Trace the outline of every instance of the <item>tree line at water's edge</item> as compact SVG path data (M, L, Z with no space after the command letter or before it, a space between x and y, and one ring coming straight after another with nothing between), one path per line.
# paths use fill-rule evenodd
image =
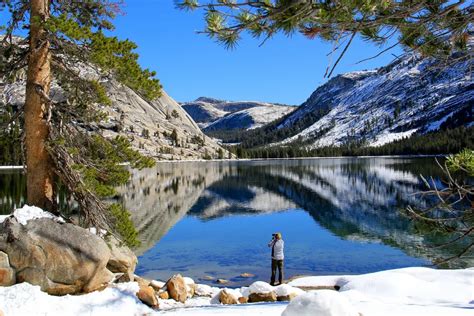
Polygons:
M439 130L424 134L416 134L410 137L406 137L380 146L374 147L366 146L363 140L349 142L340 146L327 146L316 148L308 148L307 144L297 141L290 144L275 146L245 147L249 145L245 143L235 145L228 145L227 149L241 159L276 158L319 157L354 156L411 155L436 155L455 154L466 148L474 149L474 127L461 127ZM0 165L23 165L24 161L22 152L19 123L6 130L0 131ZM218 156L214 157L207 155L203 159L223 159L227 158L221 149ZM9 117L12 116L8 112L4 115ZM259 131L253 131L252 135L257 132ZM239 134L234 131L233 134ZM2 118L0 114L0 122Z
M251 159L256 158L286 158L309 157L362 156L399 155L434 155L455 154L466 148L474 149L474 127L457 127L457 128L441 130L419 135L415 135L376 147L366 146L363 140L349 142L340 146L328 146L316 148L307 148L304 143L298 142L276 146L264 146L253 148L246 148L245 145L238 145L228 146L228 149L241 158Z

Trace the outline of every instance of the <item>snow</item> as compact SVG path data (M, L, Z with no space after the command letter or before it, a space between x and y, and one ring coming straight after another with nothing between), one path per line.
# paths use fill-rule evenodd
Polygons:
M218 293L219 289L211 287L211 286L203 284L197 284L195 290L196 295L203 296L214 296L216 293L216 289Z
M321 290L313 292L307 293L295 298L282 313L282 316L312 316L316 315L321 316L359 316L359 314L355 308L346 297L337 291L329 290Z
M274 287L267 283L262 281L258 281L249 286L249 292L252 293L263 293L261 294L268 293L274 291Z
M442 124L454 114L454 112L452 112L447 115L436 121L431 123L428 125L426 130L427 132L431 131L435 131L439 129ZM454 97L452 96L448 97L450 98Z
M44 211L40 208L33 206L24 205L22 208L17 209L10 215L0 215L0 223L2 223L6 218L11 216L15 217L20 224L26 225L29 220L43 218L50 218L58 222L65 222L61 217L58 217L46 211Z
M72 296L68 295L60 297L56 296L51 296L41 291L39 286L34 286L27 283L22 283L9 287L0 287L0 309L7 315L60 315L65 316L82 315L86 314L91 316L124 315L136 315L147 314L153 312L152 310L138 300L135 295L139 288L137 283L122 283L99 292L95 292L84 295L76 296Z
M221 305L204 307L198 308L194 308L176 309L171 311L167 311L165 315L170 316L205 316L214 315L237 316L249 315L250 316L277 316L281 314L287 305L284 303L273 303L271 304L250 304L228 305Z
M278 286L276 286L274 290L277 296L288 296L293 294L300 295L304 293L304 291L298 288L290 286L291 285L286 284L282 284Z
M25 167L21 166L0 166L0 170L15 170L22 169Z
M404 138L408 138L418 130L416 129L412 129L410 130L396 133L392 132L388 132L386 131L376 137L376 139L374 142L370 143L370 146L375 147L381 146L388 143Z
M97 235L101 237L105 236L107 233L107 231L103 229L99 229L99 230L95 227L91 227L87 229L90 230L88 231L95 235Z
M186 285L191 286L195 284L194 280L191 278L187 277L183 277L184 281Z
M188 277L183 277L186 287L188 295L188 298L191 298L193 295L193 289L195 285L195 283L193 279Z
M150 283L150 285L154 286L152 287L160 288L160 289L164 288L164 287L166 283L161 281L153 280Z
M438 270L427 268L415 267L384 271L364 275L307 277L296 279L288 284L295 286L340 286L339 293L347 298L364 316L379 315L391 316L402 315L448 315L452 316L463 315L471 315L474 308L474 269L454 270Z
M196 284L196 293L203 295L211 294L215 297L193 297L183 304L170 299L166 300L159 299L160 310L152 310L138 300L135 295L139 288L136 282L114 284L102 291L76 296L67 295L62 297L52 296L40 291L39 287L24 283L8 287L0 287L0 310L7 315L140 315L158 315L162 314L178 316L185 315L195 316L206 315L257 315L268 316L273 315L292 316L319 315L356 316L360 314L367 316L417 316L421 315L440 316L458 316L471 315L474 308L474 268L459 270L442 270L415 267L378 272L362 275L330 276L313 276L296 279L287 284L274 287L264 282L255 282L250 288L225 289L235 297L246 296L252 291L275 291L279 296L291 293L300 294L289 303L285 302L248 304L229 306L220 304L217 298L220 289L200 284ZM315 287L340 285L339 292L328 290L312 290L305 293L295 286Z

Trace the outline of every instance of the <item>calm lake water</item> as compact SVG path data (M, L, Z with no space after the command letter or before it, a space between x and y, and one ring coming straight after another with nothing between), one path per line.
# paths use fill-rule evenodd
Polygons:
M349 158L331 159L316 159L226 162L197 162L159 163L156 168L133 172L131 182L119 189L121 202L128 208L139 231L142 244L136 251L139 256L138 274L146 277L165 280L177 272L204 283L211 283L205 276L228 279L234 286L249 284L255 279L268 280L270 273L270 251L267 245L273 232L281 232L285 241L286 277L304 274L355 274L411 266L431 266L431 258L453 254L457 247L443 248L428 247L444 240L445 236L423 233L401 214L407 205L424 207L426 203L413 194L423 189L419 174L437 179L441 175L433 158ZM13 204L20 203L24 192L11 184L25 181L18 172L4 173L0 177L0 200L4 211ZM245 272L255 274L254 279L244 279L238 276ZM472 262L460 261L457 266L472 265Z

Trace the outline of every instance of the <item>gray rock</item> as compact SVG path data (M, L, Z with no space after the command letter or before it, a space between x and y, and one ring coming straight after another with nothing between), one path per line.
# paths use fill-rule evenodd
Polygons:
M111 256L107 264L107 268L114 273L121 273L125 274L120 278L121 281L128 282L134 280L134 273L136 266L138 262L136 255L124 244L112 235L106 235L105 240L110 249Z
M27 225L20 225L15 218L7 218L0 227L0 250L7 254L12 268L16 270L16 282L27 282L40 286L42 290L50 294L57 295L74 294L84 292L90 292L102 288L113 279L113 275L106 267L110 257L110 251L106 243L99 237L80 227L71 224L59 223L53 220L44 218L28 221Z

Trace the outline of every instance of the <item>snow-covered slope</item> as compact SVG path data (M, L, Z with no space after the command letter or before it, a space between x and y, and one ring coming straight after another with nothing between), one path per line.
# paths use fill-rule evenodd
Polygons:
M468 124L473 122L472 111L474 103L474 82L472 70L474 65L473 59L460 61L444 67L435 61L408 54L386 66L375 70L348 73L337 76L318 88L300 107L282 121L277 128L292 127L309 115L324 112L323 116L311 124L301 128L297 134L282 141L283 144L298 140L307 141L312 147L335 146L352 141L366 141L367 145L376 146L411 135L416 132L421 133L437 129L449 118L453 119L458 118L458 124Z
M276 120L294 110L295 107L272 105L267 106L259 106L235 112L218 119L207 126L204 130L205 132L219 130L245 129L247 130L257 128Z
M204 97L200 97L194 101L181 104L184 110L198 123L200 127L208 131L239 129L251 129L259 127L277 119L294 110L295 107L284 105L253 101L227 101Z

